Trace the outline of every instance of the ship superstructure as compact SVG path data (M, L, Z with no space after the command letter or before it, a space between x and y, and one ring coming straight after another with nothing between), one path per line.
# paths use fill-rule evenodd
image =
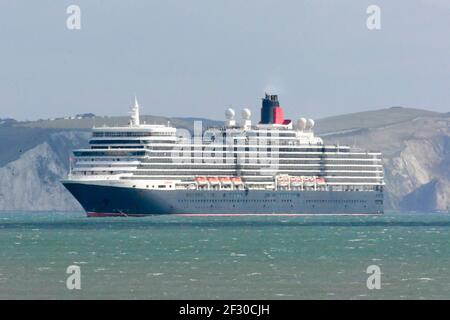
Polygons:
M383 213L383 171L381 153L361 150L342 145L327 145L313 133L314 120L302 118L294 122L285 118L277 96L266 94L262 101L260 123L252 124L250 109L243 109L241 122L236 120L235 110L226 109L226 121L222 127L204 128L198 124L194 125L194 133L168 125L141 124L139 116L139 106L136 99L128 126L116 127L93 127L89 148L75 150L69 177L63 183L81 204L90 216L121 215L180 214L377 214Z

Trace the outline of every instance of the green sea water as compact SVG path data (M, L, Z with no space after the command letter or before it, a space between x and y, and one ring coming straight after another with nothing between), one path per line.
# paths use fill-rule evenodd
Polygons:
M389 214L382 216L338 217L194 217L166 216L139 218L87 218L81 213L0 213L0 299L450 299L450 214ZM71 265L79 265L81 273L81 290L68 290L66 286L66 268ZM372 264L381 268L381 289L369 290L366 285L367 269Z

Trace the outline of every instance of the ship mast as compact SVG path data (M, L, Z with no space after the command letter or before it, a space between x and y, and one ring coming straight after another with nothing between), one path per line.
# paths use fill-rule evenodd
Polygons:
M139 126L140 124L139 105L137 99L136 95L134 105L131 110L130 125L131 126Z

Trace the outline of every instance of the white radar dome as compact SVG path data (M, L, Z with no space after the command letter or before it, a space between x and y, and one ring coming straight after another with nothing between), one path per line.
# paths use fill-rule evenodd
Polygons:
M298 125L299 129L304 130L306 128L307 120L304 118L300 118L297 123L298 123Z
M312 129L314 127L315 123L313 119L309 119L308 118L307 123L306 125L307 129Z
M225 112L225 114L226 118L230 120L235 118L235 112L232 108L228 108Z
M251 113L250 109L246 108L245 107L242 111L242 118L245 120L249 120L251 117Z

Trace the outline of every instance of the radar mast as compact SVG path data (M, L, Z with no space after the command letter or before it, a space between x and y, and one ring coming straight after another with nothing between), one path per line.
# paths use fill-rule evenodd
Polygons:
M139 126L140 124L139 105L137 99L137 98L135 95L134 105L131 110L130 125L133 126Z

